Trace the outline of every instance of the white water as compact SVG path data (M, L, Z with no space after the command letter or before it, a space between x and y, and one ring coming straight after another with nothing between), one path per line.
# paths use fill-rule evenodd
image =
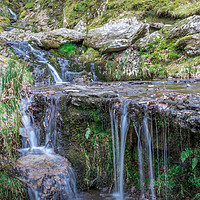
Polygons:
M111 126L112 132L112 136L113 156L114 172L115 186L115 193L112 195L118 200L124 200L124 189L123 184L124 186L124 159L126 140L129 125L128 114L128 109L129 101L124 101L126 102L122 102L121 108L120 125L120 127L118 123L118 118L116 114L115 113L115 109L114 107L110 108ZM118 130L118 129L120 129L120 136Z
M58 84L63 83L63 82L55 68L51 65L47 58L44 58L49 55L48 53L40 50L38 50L34 48L27 42L19 42L21 43L15 42L11 42L13 43L8 43L13 49L18 57L21 58L22 58L26 61L30 62L30 60L34 55L34 60L32 61L37 61L37 62L46 64L48 67L52 76L53 76L54 81ZM40 72L43 73L45 72Z
M154 187L154 181L153 168L152 155L152 151L151 147L152 149L151 137L150 132L148 127L148 123L147 119L148 120L146 116L145 116L143 120L143 124L145 137L146 139L146 148L148 149L149 157L149 163L150 173L149 171L150 177L150 186L152 198L153 199L151 200L156 199Z
M91 69L90 69L92 73L93 77L93 80L91 81L95 81L93 82L97 81L97 78L95 72L95 68L94 63L91 63Z
M11 15L11 19L15 20L16 22L17 20L17 16L9 7L8 9L12 16Z
M140 190L142 200L144 197L145 199L145 192L144 167L146 166L149 170L149 176L148 174L150 181L149 188L151 191L151 199L154 200L156 199L155 191L154 186L154 175L153 162L152 141L152 137L151 133L152 131L152 127L150 132L149 130L149 127L148 118L149 117L145 116L144 117L141 124L137 128L136 123L134 125L135 131L137 135L138 139L138 148L137 146L138 152L138 157L140 176Z

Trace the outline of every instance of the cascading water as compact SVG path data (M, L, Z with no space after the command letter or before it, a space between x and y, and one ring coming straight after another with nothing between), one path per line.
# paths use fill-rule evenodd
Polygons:
M156 197L154 187L154 178L153 159L152 142L152 138L151 129L149 129L148 117L145 115L143 118L141 125L138 126L134 125L136 134L137 134L138 140L138 148L137 146L138 152L138 158L140 174L140 179L141 197L142 199L145 198L145 180L143 179L148 178L149 180L149 188L151 191L151 198L152 200L156 199ZM149 170L148 175L143 171L147 169Z
M111 125L112 133L112 137L113 155L114 171L115 187L115 191L114 195L116 199L121 200L125 199L124 198L124 190L123 186L124 182L123 176L124 176L123 170L124 172L124 159L126 140L127 134L129 126L128 113L128 109L129 101L124 101L126 102L121 102L121 106L120 127L118 121L118 117L115 112L115 108L114 107L110 108ZM118 129L120 129L120 136L118 130Z
M71 200L77 198L76 185L75 176L73 170L70 165L68 161L62 157L54 153L52 148L49 147L49 141L55 140L56 128L56 117L58 113L56 98L51 97L47 110L48 110L45 117L44 124L46 135L45 142L43 146L39 146L39 143L42 143L40 136L40 132L37 126L35 125L34 118L31 111L31 105L32 98L24 98L22 101L21 111L22 113L22 122L23 126L20 130L20 134L22 135L23 139L22 138L23 144L22 143L23 148L18 151L22 152L22 157L18 159L18 169L24 181L28 186L28 190L29 198L32 200L49 199L47 198L56 199L64 199Z
M8 9L11 15L11 20L15 22L17 21L17 17L16 13L14 13L9 7Z
M57 83L61 83L63 82L59 75L55 69L50 63L46 57L50 54L49 53L39 50L38 50L34 48L27 42L10 42L5 44L12 47L15 52L16 55L20 58L21 58L26 61L30 63L34 63L36 60L38 63L42 63L46 65L47 65L50 70L51 74L53 77L55 82ZM41 73L44 73L44 71L41 71Z

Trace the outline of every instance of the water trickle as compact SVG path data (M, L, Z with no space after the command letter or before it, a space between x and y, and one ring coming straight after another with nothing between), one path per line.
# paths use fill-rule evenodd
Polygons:
M149 185L148 187L151 191L151 198L152 200L156 199L156 197L154 187L154 175L153 160L152 141L152 137L153 133L151 133L152 129L153 128L149 128L149 122L147 121L151 120L145 115L140 125L135 125L137 124L135 121L134 128L135 126L135 131L137 135L138 139L138 157L140 176L140 180L141 198L145 198L145 191L147 187L147 185L145 188L145 178L148 178L149 180ZM146 169L148 169L148 174L144 173L145 168Z
M9 7L8 9L11 15L11 21L13 21L13 23L17 21L17 14L13 12Z
M128 113L128 109L129 101L124 101L126 102L121 102L121 108L120 125L119 125L117 113L113 105L110 109L112 136L113 156L114 172L115 186L115 190L114 197L119 200L123 200L124 198L124 190L123 186L124 182L124 172L123 174L124 168L124 159L126 140L127 134L129 126ZM118 131L118 130L120 130L120 135Z
M97 78L95 72L95 68L94 63L91 63L91 70L93 77L92 81L95 81L93 82L97 81Z
M70 63L71 61L61 58L57 58L59 64L61 68L61 74L62 80L67 81L65 82L70 82L76 77L80 76L83 73L79 72L72 72L67 69L70 67Z

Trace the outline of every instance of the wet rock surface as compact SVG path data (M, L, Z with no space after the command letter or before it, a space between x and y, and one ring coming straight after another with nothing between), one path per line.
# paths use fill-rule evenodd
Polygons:
M53 153L47 153L49 154L43 153L42 152L38 154L36 154L30 153L30 154L20 157L17 162L17 167L19 172L21 176L21 180L30 188L29 191L30 194L32 189L34 191L38 191L37 196L41 199L69 199L73 196L70 197L71 193L71 191L67 194L65 189L69 183L66 180L68 176L69 170L69 164L68 160L60 156ZM39 151L41 150L36 150L36 153L41 152Z
M193 79L194 80L180 81L158 82L148 82L114 83L98 83L82 86L84 85L79 85L67 84L56 86L46 86L41 93L39 86L35 88L31 91L37 95L45 95L58 94L62 96L66 96L68 100L73 106L80 107L84 102L89 106L100 104L107 102L111 102L118 99L119 101L125 99L129 98L136 102L139 107L143 106L147 107L150 111L155 109L159 112L164 113L169 117L171 117L180 125L184 128L192 128L192 132L197 132L200 127L200 120L199 116L200 110L199 106L200 104L200 96L199 91L200 83ZM188 82L190 82L190 86L188 86Z

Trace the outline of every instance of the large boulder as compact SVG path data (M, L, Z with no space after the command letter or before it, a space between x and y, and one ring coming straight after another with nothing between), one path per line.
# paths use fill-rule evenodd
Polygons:
M168 35L168 38L176 38L185 36L195 34L200 32L200 15L193 15L195 16L191 16L185 19L180 22L173 28L171 30Z
M160 39L164 37L160 34L160 32L158 31L153 32L152 34L148 34L148 35L142 38L141 38L134 43L134 47L139 50L145 50L145 48L149 45L147 44L151 43L157 39Z
M44 32L34 33L30 31L26 31L18 29L14 29L8 32L4 31L5 32L0 33L0 40L5 41L20 42L27 41L31 41L37 44L38 46L47 48L48 49L53 48L57 48L61 45L65 43L75 43L83 41L85 34L82 33L75 30L63 28L59 29L56 29L52 31Z
M72 199L75 195L73 179L71 179L71 171L68 160L58 155L50 153L46 154L47 153L42 153L38 150L34 150L39 152L39 154L32 153L24 156L18 159L17 164L17 168L19 172L21 180L28 186L28 191L30 195L35 192L41 200L48 199L53 199L51 200L59 199L59 197L63 197L63 199Z
M176 42L176 46L180 49L184 50L188 56L196 56L200 55L200 34L196 34L192 35L186 36L180 39Z
M124 18L116 21L111 21L101 27L89 30L87 35L84 40L84 45L89 46L99 50L104 53L123 50L129 47L133 42L142 37L148 32L148 26L140 21L138 21L136 17L132 17L128 18Z

